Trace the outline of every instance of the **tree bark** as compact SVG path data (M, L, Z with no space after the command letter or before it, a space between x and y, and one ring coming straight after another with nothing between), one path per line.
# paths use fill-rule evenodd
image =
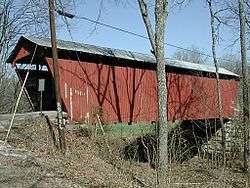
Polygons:
M249 155L249 130L250 132L249 125L249 102L248 91L249 93L248 84L248 76L247 65L246 46L246 22L244 6L244 2L243 0L239 0L239 6L240 26L240 39L241 51L242 71L242 80L243 84L242 88L243 96L243 115L244 135L244 168L245 170L248 174L248 186L250 183L250 175L249 160L250 162Z
M153 51L153 53L156 59L157 67L156 74L157 72L157 78L158 100L158 119L159 121L158 126L157 137L158 143L157 160L156 171L157 169L156 175L157 173L156 182L156 187L166 187L166 181L168 169L168 130L167 119L168 121L167 114L167 83L166 66L164 54L165 32L165 27L166 21L168 14L168 0L155 0L155 34L152 27L149 16L146 4L144 0L138 0L139 5L141 14L147 31Z
M155 56L157 64L157 71L158 93L158 105L159 127L159 182L159 187L165 187L168 169L168 129L167 120L168 122L167 113L167 94L166 67L164 55L165 29L165 25L166 19L168 15L168 1L156 0L155 3L155 19L156 23L155 28Z
M226 134L224 125L223 121L222 104L221 93L220 84L219 69L216 52L216 40L215 21L215 15L213 11L212 2L212 0L207 0L208 5L210 14L210 24L211 28L212 46L212 50L213 60L215 68L216 84L217 102L217 109L221 126L222 139L221 142L222 150L223 164L225 167L226 161L226 155L225 157L226 147L225 143L226 141Z
M151 23L147 7L147 5L144 0L137 0L139 5L140 11L145 25L146 29L150 42L152 48L154 53L153 53L155 56L155 34L152 26Z

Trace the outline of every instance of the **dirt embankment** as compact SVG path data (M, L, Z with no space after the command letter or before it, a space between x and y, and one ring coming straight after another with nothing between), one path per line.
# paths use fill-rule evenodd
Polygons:
M107 149L107 145L101 137L91 138L84 136L81 130L75 129L71 129L66 133L67 139L67 151L66 155L63 155L53 147L48 128L44 119L39 118L34 121L23 125L15 126L12 130L8 142L9 146L5 146L1 142L0 159L0 187L140 187L145 183L137 177L135 170L137 166L130 162L124 161L118 157L112 155L115 154ZM145 169L139 167L137 171L141 173L145 170L154 171L146 167ZM3 141L6 131L2 130L0 134L0 139Z
M121 148L126 146L127 140L125 139L113 138L109 136L104 137L100 135L95 137L87 134L81 128L71 129L67 130L67 153L64 155L54 149L52 143L45 120L37 117L36 121L26 123L21 126L14 127L10 135L8 143L11 146L4 146L0 142L0 187L97 187L154 187L155 179L155 171L146 164L139 163L122 159L121 154ZM245 175L241 172L239 168L227 169L224 171L214 163L196 157L180 164L172 164L169 173L169 177L170 187L245 187ZM3 139L6 132L3 130L0 134L0 139Z

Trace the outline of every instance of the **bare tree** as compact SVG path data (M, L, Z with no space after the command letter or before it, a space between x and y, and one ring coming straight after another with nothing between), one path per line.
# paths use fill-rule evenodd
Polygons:
M22 35L36 35L40 36L47 33L47 18L45 14L47 10L43 8L44 6L42 1L36 0L23 1L13 0L4 0L0 2L0 93L5 94L0 97L0 106L1 112L9 112L12 110L7 108L12 105L14 98L8 96L13 96L20 86L21 85L17 84L18 80L14 77L12 73L9 69L5 62L10 53L18 39Z
M156 58L157 68L158 104L158 117L159 121L157 138L158 142L158 159L157 170L156 187L165 187L166 180L168 168L168 141L167 108L167 98L166 65L164 55L165 28L165 24L168 14L168 0L155 0L155 32L153 29L151 24L150 17L148 11L146 2L143 0L138 0L139 5L141 14L149 37L152 48L152 52Z
M211 0L207 0L208 8L209 6L210 18L211 33L212 43L212 50L213 60L215 68L216 83L217 101L217 109L221 126L222 139L221 142L222 148L223 162L224 166L226 162L226 155L225 157L226 147L225 143L226 141L226 136L225 129L223 121L222 106L221 92L220 85L219 68L217 59L216 46L216 38L217 38L216 34L215 25L216 13L218 13L219 12L214 12L212 3L214 2Z
M187 50L178 50L174 53L173 58L178 60L190 62L200 64L205 64L207 62L207 58L206 58L202 55L203 53L201 50L195 47L192 47Z
M9 54L15 44L17 40L22 35L26 35L45 36L48 34L49 28L49 22L47 10L46 4L47 6L47 0L29 0L25 1L13 0L4 0L0 2L0 61L1 65L4 64L6 58ZM74 6L74 0L68 1L64 0L63 3L68 9L72 9ZM61 4L57 6L61 9Z
M222 56L219 60L219 64L220 66L229 70L239 75L241 74L241 69L240 64L241 66L240 56L237 54L226 54Z
M46 14L45 14L47 10L45 9L42 1L35 0L25 1L27 2L22 2L15 0L5 0L0 3L0 52L2 58L3 51L6 52L6 50L11 50L11 48L18 38L22 35L28 34L29 35L42 35L46 34L48 28L47 26L48 20Z
M220 24L226 25L228 29L230 29L232 34L232 38L231 45L228 47L235 45L240 39L238 32L240 28L239 24L239 18L238 1L232 0L226 0L224 1L216 1L217 5L218 3L219 5L223 11L218 15L216 19L219 18L218 20L220 20ZM250 6L249 0L247 0L245 1L246 7L245 14L246 20L245 18L246 24L246 34L249 35L250 33ZM246 39L246 43L247 49L250 49L250 40L248 39Z
M20 87L17 80L10 69L5 62L8 57L10 53L20 36L25 35L34 36L47 36L49 29L49 23L47 10L47 0L29 0L25 1L15 0L2 0L0 3L0 93L4 95L0 96L0 112L10 113L11 110L7 107L12 105L14 98L10 98L7 96L15 96L14 94ZM70 7L68 8L74 7L73 2L75 0L65 1L64 5Z
M250 132L249 123L249 101L248 76L247 65L246 46L246 36L245 38L246 32L246 19L244 4L244 0L239 0L239 8L240 28L240 39L241 51L242 71L242 80L243 84L242 88L243 96L243 124L245 129L244 132L244 168L248 174L248 185L250 182L250 175L249 160L250 162L249 155L249 130Z

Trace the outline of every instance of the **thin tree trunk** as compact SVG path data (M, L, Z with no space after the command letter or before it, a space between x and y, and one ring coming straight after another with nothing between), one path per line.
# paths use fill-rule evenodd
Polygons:
M137 0L139 5L140 10L147 32L151 45L151 46L153 49L153 53L155 56L155 35L150 19L147 7L147 5L144 0Z
M141 14L150 40L151 45L153 49L153 53L156 59L157 67L157 77L158 99L158 119L159 119L157 139L158 140L157 163L156 168L157 172L156 183L156 187L166 187L166 181L168 169L168 141L167 108L167 88L165 63L164 52L165 24L168 14L168 0L156 0L155 3L155 33L154 33L150 20L147 8L147 5L144 0L138 0L139 5Z
M226 161L226 155L225 157L226 147L225 143L226 139L226 134L224 125L223 121L222 106L221 92L220 85L219 70L217 58L216 53L216 41L215 22L215 15L213 11L212 2L211 0L207 0L208 6L209 6L210 16L211 35L212 39L212 50L213 60L215 68L216 82L217 101L217 109L221 126L222 139L221 141L223 160L223 164L225 167Z
M168 141L167 108L167 85L166 78L165 61L164 54L165 22L168 15L168 1L156 0L155 3L155 19L156 23L155 28L155 54L157 65L157 71L158 93L158 105L159 127L159 187L165 187L168 169Z
M244 135L244 168L245 170L248 174L248 185L250 181L250 175L249 160L250 162L249 155L249 130L250 132L249 125L249 109L248 86L248 76L247 65L246 46L246 22L244 6L244 2L243 0L239 0L239 6L240 26L240 37L241 51L242 71L242 78L243 84L242 88L243 92L243 115Z

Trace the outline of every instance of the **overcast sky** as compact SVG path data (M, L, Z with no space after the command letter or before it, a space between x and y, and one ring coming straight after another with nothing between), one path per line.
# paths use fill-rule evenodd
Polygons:
M172 44L186 48L194 46L200 49L207 54L211 54L211 41L208 9L204 1L200 0L195 0L190 4L180 9L170 9L170 14L167 20L166 35L166 42ZM101 26L97 26L95 30L95 24L76 18L69 20L71 26L70 28L74 41L101 46L128 50L145 53L150 53L150 46L149 41ZM136 0L128 0L130 3L121 3L117 4L110 0L104 0L101 9L101 14L99 21L146 36L146 32L138 7ZM84 16L93 19L97 19L100 9L99 10L101 0L93 0L89 1L82 1L75 11L74 13L79 17ZM237 43L234 48L228 47L232 42L234 40L232 32L226 28L222 28L220 33L222 39L218 48L219 57L224 54L237 53L239 52L239 47ZM58 38L66 40L71 40L71 37L65 28L58 28ZM166 45L166 56L170 58L177 49ZM58 18L57 22L60 22L60 18Z

